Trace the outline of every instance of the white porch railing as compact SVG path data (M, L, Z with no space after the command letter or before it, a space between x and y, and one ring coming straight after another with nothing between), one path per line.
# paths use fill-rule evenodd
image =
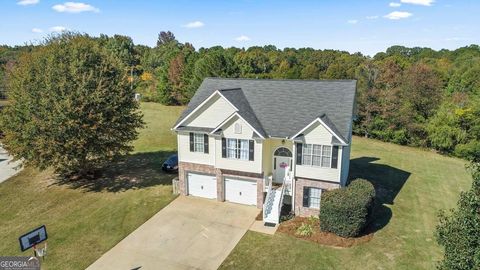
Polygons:
M265 219L271 211L272 209L272 204L273 202L271 196L272 198L272 186L273 178L271 175L266 178L267 183L266 184L266 193L267 191L266 199L263 205L263 218Z
M273 178L269 177L268 182L267 194L265 202L263 206L263 218L266 223L278 224L280 220L281 209L283 205L284 195L289 191L291 195L292 183L293 179L292 175L287 166L285 173L282 183L281 187L276 189L272 189L272 182Z

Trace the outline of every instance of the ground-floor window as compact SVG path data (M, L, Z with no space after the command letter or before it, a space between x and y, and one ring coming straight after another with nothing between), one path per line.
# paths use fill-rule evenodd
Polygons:
M320 188L310 187L304 187L303 202L303 206L306 207L315 209L319 209L320 207L321 195L322 191Z

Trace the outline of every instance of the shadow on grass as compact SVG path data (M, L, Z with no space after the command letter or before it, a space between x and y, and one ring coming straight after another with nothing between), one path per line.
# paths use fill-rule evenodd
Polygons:
M151 152L137 153L125 156L120 160L108 166L102 171L100 176L95 179L78 179L74 180L68 179L59 179L53 184L60 185L65 185L75 189L83 189L89 192L120 192L135 189L139 189L159 185L171 185L172 180L177 174L169 174L162 171L161 166L168 156L174 154L174 152L166 151L159 151L157 152Z
M379 158L373 157L359 157L361 158L352 159L350 165L350 180L358 178L362 178L369 181L374 185L376 193L375 203L375 207L371 218L371 222L365 233L367 234L380 230L388 224L392 216L392 210L385 205L393 205L396 197L408 179L411 173L388 165L373 163L379 160Z

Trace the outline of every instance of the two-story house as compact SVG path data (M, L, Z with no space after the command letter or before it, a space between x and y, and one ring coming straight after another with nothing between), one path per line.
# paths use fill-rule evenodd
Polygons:
M340 187L346 184L349 168L352 126L356 87L356 80L275 80L207 78L203 82L181 116L173 127L178 139L179 187L182 195L190 195L255 206L262 208L265 223L278 223L281 208L283 204L290 204L296 215L306 216L319 214L322 191Z

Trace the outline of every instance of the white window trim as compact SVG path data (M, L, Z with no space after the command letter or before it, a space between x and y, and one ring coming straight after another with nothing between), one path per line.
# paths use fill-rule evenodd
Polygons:
M227 159L236 160L249 161L250 148L249 147L250 143L248 139L227 138L226 139L226 157ZM235 147L233 148L229 147L229 141L231 141L231 140L235 141ZM229 150L234 150L235 152L235 157L230 157L229 154ZM245 149L241 148L243 140L246 144L247 148ZM246 153L246 158L241 158L242 156L242 152ZM238 147L239 143L240 141L240 148Z
M323 190L321 188L313 187L308 187L309 194L308 195L308 208L315 209L320 209L321 199L322 194ZM318 199L318 207L312 207L311 204L311 198ZM319 191L319 197L312 197L311 194L312 189L320 190Z
M332 155L333 147L330 145L309 144L308 144L302 144L302 166L308 166L322 168L331 168ZM310 154L307 154L307 156L310 156L310 164L305 164L304 156L305 157L306 156L305 152L305 148L309 146L307 145L310 145L312 150ZM329 165L327 166L322 166L322 161L324 157L329 157ZM317 165L313 164L313 156L321 158L320 159L320 165ZM324 153L324 147L330 147L330 154L329 156L325 156ZM314 146L316 146L320 147L320 155L315 155L314 152Z
M204 134L200 133L193 133L193 152L204 153L205 151L205 147ZM201 147L198 146L201 145Z

